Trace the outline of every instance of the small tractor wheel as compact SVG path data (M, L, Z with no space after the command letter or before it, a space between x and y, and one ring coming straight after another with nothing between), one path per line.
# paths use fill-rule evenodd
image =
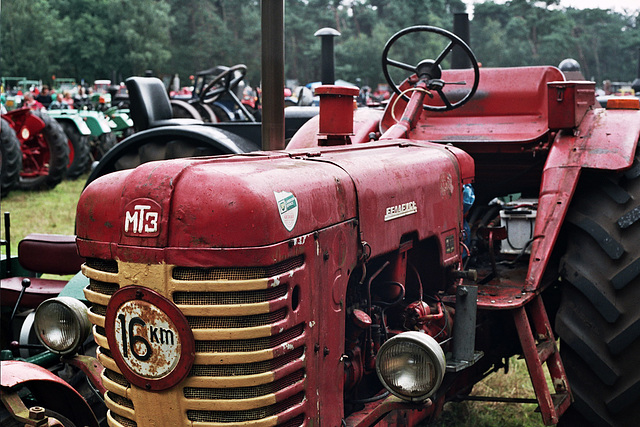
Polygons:
M595 172L581 180L567 217L567 246L560 267L563 282L561 303L556 318L556 327L560 340L563 360L575 400L563 420L569 425L577 425L574 419L580 419L580 425L604 425L619 426L636 425L640 416L640 316L640 213L640 155L637 155L633 166L625 172Z
M19 182L19 188L26 191L50 189L55 187L65 177L69 159L69 148L66 135L58 122L47 114L39 111L31 112L45 122L45 127L42 132L23 143L23 166ZM29 147L29 154L25 157L24 147Z
M20 144L15 132L6 120L0 119L1 124L0 137L0 157L1 161L0 172L0 179L1 197L5 197L17 185L22 167L22 157L20 149Z
M90 166L91 161L90 154L90 148L87 136L81 134L75 125L69 121L61 121L59 122L67 137L70 153L69 158L70 158L67 170L67 178L71 179L75 179L87 171Z

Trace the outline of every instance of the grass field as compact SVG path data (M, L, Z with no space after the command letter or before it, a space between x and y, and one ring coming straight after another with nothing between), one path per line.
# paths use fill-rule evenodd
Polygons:
M74 234L75 210L87 176L83 176L74 181L65 181L52 190L40 192L32 192L12 191L1 203L1 211L11 213L11 229L12 253L17 254L17 245L21 238L31 233ZM435 426L442 427L534 427L543 426L540 414L534 411L537 405L530 404L497 403L489 402L468 402L446 404L443 416ZM524 361L512 358L510 371L506 375L501 372L494 374L475 386L473 394L481 396L491 396L529 398L535 397ZM2 218L2 237L4 240L4 218Z

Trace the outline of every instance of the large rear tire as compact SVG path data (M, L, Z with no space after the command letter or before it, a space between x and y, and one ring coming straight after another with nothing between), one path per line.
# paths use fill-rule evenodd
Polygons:
M45 127L40 134L35 135L23 144L37 149L31 150L31 154L25 157L23 150L23 166L18 187L22 190L28 191L33 190L43 190L53 188L64 179L69 161L69 148L66 135L58 122L47 114L39 111L31 112L45 122Z
M89 141L87 136L81 134L75 125L70 121L59 121L68 140L69 150L70 151L69 158L70 158L66 176L70 179L75 179L84 173L89 169L91 162Z
M580 419L580 425L626 426L637 425L640 415L640 302L640 156L636 156L634 165L624 173L592 172L581 181L567 216L568 227L566 252L561 261L561 274L564 282L562 300L556 318L556 328L561 340L561 353L575 400L564 421Z
M1 126L0 133L0 183L1 197L5 197L9 192L17 186L22 168L22 157L20 148L20 144L15 132L6 120L0 119Z

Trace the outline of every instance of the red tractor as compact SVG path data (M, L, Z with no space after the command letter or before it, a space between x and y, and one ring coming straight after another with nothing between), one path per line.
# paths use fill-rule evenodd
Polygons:
M303 125L284 150L154 162L101 177L87 186L77 206L77 243L90 284L85 288L100 363L110 426L194 425L323 426L417 425L438 417L445 402L464 399L487 374L506 368L509 357L519 354L526 360L543 422L627 426L637 423L640 405L640 310L636 307L640 296L640 159L636 153L640 131L639 100L624 100L601 109L592 82L568 81L556 67L480 68L469 47L451 32L421 25L400 31L386 44L381 62L393 95L385 110L354 109L355 89L326 85L319 87L320 115ZM414 35L436 38L409 52L440 44L432 58L411 63L398 57L395 48ZM453 49L463 51L472 66L466 69L446 69Z
M59 123L42 111L35 111L25 107L8 112L2 115L3 153L10 152L9 158L17 157L15 143L9 141L17 138L22 156L22 160L9 163L3 160L2 166L7 168L2 171L2 176L10 179L2 184L2 196L6 195L14 187L23 190L43 190L53 188L64 179L69 163L71 144Z

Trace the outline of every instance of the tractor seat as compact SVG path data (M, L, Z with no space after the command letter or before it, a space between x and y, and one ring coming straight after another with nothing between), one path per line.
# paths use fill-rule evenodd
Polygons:
M75 274L79 271L85 259L78 254L75 241L75 236L69 235L39 234L31 234L22 239L18 246L18 261L22 267L35 273L43 274L68 275ZM45 300L56 296L62 291L68 280L44 279L37 277L27 277L32 283L25 291L19 306L26 308L35 308ZM11 277L0 280L0 300L3 306L14 306L22 289L22 282L25 277Z
M140 131L156 127L165 126L203 124L201 120L182 118L173 118L171 103L163 83L160 79L153 77L141 77L135 76L127 79L125 83L129 94L130 110L131 116L134 122L134 127L136 131Z

